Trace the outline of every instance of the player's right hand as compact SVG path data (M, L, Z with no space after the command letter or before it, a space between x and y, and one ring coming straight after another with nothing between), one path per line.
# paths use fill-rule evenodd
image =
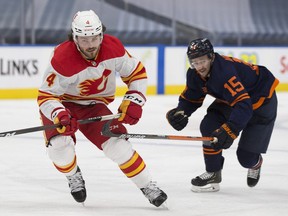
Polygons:
M236 128L231 124L227 123L224 123L221 127L213 132L212 132L211 136L217 138L217 140L216 142L212 142L211 145L215 150L226 149L230 148L234 141L237 137L239 133L235 130L232 128Z
M122 114L121 115L118 119L118 121L123 123L133 125L137 123L141 117L142 115L142 106L145 104L146 100L145 96L140 92L136 91L129 91L131 90L127 91L123 99L123 100L118 109L118 112Z
M186 127L186 126L188 123L188 117L189 116L185 115L184 111L177 108L175 108L167 112L166 117L169 123L175 130L179 131Z
M70 114L69 110L61 108L53 112L52 116L54 124L56 124L60 123L61 127L58 127L57 130L59 133L65 136L70 136L74 134L78 129L79 127L79 123L78 123L76 118L73 118Z

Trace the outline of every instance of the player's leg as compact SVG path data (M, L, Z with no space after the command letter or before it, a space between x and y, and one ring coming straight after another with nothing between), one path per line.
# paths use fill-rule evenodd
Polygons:
M245 168L248 168L247 179L247 185L250 187L255 187L258 182L260 178L261 167L262 165L263 159L261 155L261 153L256 153L245 150L239 147L238 147L237 151L237 155L239 163Z
M203 174L196 177L191 180L192 188L191 190L195 192L206 192L219 191L220 187L219 183L220 183L222 179L221 172L223 165L224 161L224 157L222 155L222 150L215 151L209 144L209 142L203 142L203 153L206 171ZM203 136L210 136L213 131L220 127L223 123L227 121L227 119L230 115L231 109L228 105L215 101L207 108L207 113L203 119L200 126L200 130Z
M57 170L65 175L67 178L71 193L74 199L78 202L84 202L86 198L86 193L85 182L82 177L82 174L79 167L78 168L75 150L75 136L71 137L72 136L63 136L58 134L57 130L49 130L45 132L45 138L47 139L46 143L48 155ZM53 123L43 115L41 115L44 126L46 124L51 124Z
M105 122L99 122L86 125L81 125L80 128L81 132L95 145L101 150L103 150L104 154L118 165L120 169L128 178L132 180L135 184L144 194L152 204L158 207L167 199L167 195L163 191L157 187L156 182L152 181L152 178L144 161L140 154L135 150L132 147L131 143L127 139L112 138L106 137L101 135L101 131ZM93 115L107 115L112 113L105 105L101 104L97 104L90 113L99 113ZM113 120L110 127L113 132L118 133L127 133L126 129L121 123L116 120Z
M245 168L248 168L247 178L247 182L248 186L253 187L257 184L260 178L261 167L263 160L261 153L266 153L274 127L274 123L276 119L277 113L277 98L275 93L273 97L256 110L254 110L254 114L250 121L242 132L237 151L237 155L239 163Z
M102 144L104 154L116 163L117 163L122 172L130 179L135 183L135 184L142 192L152 204L158 207L167 199L167 195L158 187L155 181L152 181L152 178L144 161L137 151L133 149L131 143L124 139L115 138L111 138Z

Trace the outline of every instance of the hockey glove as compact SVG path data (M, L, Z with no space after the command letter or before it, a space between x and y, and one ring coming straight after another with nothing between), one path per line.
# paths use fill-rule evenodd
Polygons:
M79 125L76 118L73 118L70 114L69 110L67 109L60 108L60 109L55 110L52 115L52 117L54 124L56 124L60 123L61 127L57 128L57 131L61 134L65 136L70 136L72 135L78 130L79 126Z
M212 137L216 137L217 139L217 141L216 142L212 142L211 145L215 150L226 149L227 149L231 146L233 142L237 137L239 133L232 129L232 126L227 123L225 123L218 129L214 131L211 135Z
M178 108L175 108L167 112L166 117L169 123L172 127L178 131L183 130L181 129L185 128L188 123L188 116L186 115L185 114L183 110L178 110Z
M127 91L123 99L123 100L118 109L118 112L122 114L121 115L118 119L118 121L124 123L132 125L136 124L138 122L142 115L142 106L145 104L146 100L145 96L140 92L136 91Z

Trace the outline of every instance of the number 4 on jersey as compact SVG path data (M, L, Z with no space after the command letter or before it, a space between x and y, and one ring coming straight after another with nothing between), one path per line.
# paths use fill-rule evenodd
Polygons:
M51 87L54 83L55 77L56 79L56 74L53 73L49 75L46 79L47 82L49 87Z

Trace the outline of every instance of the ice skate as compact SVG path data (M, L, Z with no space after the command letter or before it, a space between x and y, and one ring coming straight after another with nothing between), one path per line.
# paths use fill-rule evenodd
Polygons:
M81 171L79 167L78 167L76 172L75 174L71 176L67 176L68 181L69 183L69 187L71 191L71 194L76 201L82 203L86 200L86 193L85 182L83 179Z
M152 180L145 188L141 188L141 190L142 192L149 201L149 202L157 207L161 206L167 199L167 197L166 193L162 191L162 190L157 187L156 182L152 182Z
M220 186L219 184L221 181L222 180L221 175L221 169L220 171L214 172L206 172L197 177L192 179L191 182L192 186L191 190L194 192L215 192L220 190Z
M260 155L258 163L253 167L249 169L248 168L247 180L247 184L249 187L253 187L256 186L260 178L261 167L263 160L262 156Z

